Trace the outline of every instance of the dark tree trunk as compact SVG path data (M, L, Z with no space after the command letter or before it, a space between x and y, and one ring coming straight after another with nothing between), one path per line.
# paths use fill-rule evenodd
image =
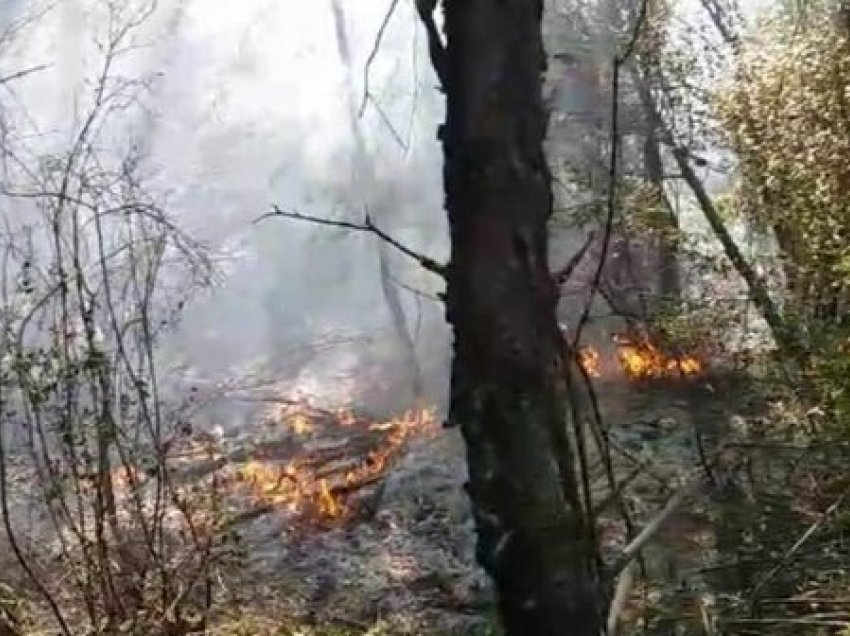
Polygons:
M552 211L550 177L543 150L547 119L541 96L541 79L545 64L541 35L542 0L445 0L446 49L440 60L448 113L441 131L445 158L444 177L453 256L447 274L447 316L455 333L450 422L461 427L467 445L470 495L478 529L478 558L496 583L503 623L509 635L599 635L604 623L605 603L599 582L591 528L584 514L567 433L568 402L556 310L558 292L547 266L547 223Z

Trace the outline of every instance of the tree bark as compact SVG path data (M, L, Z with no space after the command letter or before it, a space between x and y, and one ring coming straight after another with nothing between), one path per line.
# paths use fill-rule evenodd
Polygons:
M468 488L478 531L478 558L496 584L503 623L508 635L598 635L603 628L606 604L600 583L591 525L584 511L590 506L580 498L572 450L567 434L568 402L556 310L559 293L548 268L547 222L552 212L551 178L542 148L548 119L542 103L541 79L545 64L541 33L542 0L446 0L443 86L447 100L447 118L440 131L444 153L444 182L453 256L447 273L446 311L455 335L449 425L460 425L466 443L469 472Z

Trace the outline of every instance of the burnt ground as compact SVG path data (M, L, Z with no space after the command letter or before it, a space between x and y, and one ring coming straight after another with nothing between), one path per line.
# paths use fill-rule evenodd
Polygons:
M287 530L285 522L269 514L241 528L252 578L269 582L269 587L240 603L284 603L285 613L307 623L344 625L354 633L365 633L370 626L382 625L385 634L490 634L492 598L486 580L474 562L474 531L463 487L465 472L463 443L457 430L445 430L434 436L414 439L387 474L374 509L358 520L338 527L304 533ZM633 382L622 379L595 383L599 406L618 451L612 452L619 478L630 481L627 496L637 526L654 516L670 495L659 481L693 473L703 459L714 454L734 417L752 415L760 405L746 377L735 373L717 373L698 378ZM646 552L647 574L674 589L698 569L707 522L702 504L690 500L659 529L658 540ZM624 525L616 514L608 510L601 521L605 545L612 551L623 545ZM634 475L635 460L651 466L652 477ZM687 584L698 588L702 581L694 580ZM604 486L601 474L595 480Z
M355 514L337 523L307 524L272 506L243 516L234 527L238 559L221 580L217 593L221 610L214 634L305 634L305 626L314 625L317 634L492 634L492 592L474 561L474 529L463 485L466 473L463 443L457 430L441 430L435 434L410 436L381 478L368 486ZM612 452L618 480L629 483L623 494L637 528L654 516L671 494L662 482L697 471L703 458L713 454L736 417L754 415L763 403L745 375L718 372L697 378L634 382L621 379L594 383L603 420L617 449ZM709 524L703 501L693 498L662 526L643 563L650 578L671 589L705 587L699 571L705 560L702 538ZM237 438L223 440L233 464L243 464L252 455L246 448L284 448L291 442L259 423L254 429L242 430ZM604 547L613 552L624 544L624 524L615 511L607 510L600 519ZM347 439L332 433L324 448L344 447ZM608 485L600 473L593 478L601 493ZM648 469L637 472L637 463Z
M646 452L658 462L690 467L710 459L729 432L736 419L753 417L764 411L765 396L761 394L747 375L734 371L719 371L697 377L654 379L631 381L619 380L593 383L604 425L611 431L611 438L627 451Z

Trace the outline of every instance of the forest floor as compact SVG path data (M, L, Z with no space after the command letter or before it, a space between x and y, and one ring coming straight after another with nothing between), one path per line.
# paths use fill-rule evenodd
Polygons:
M416 634L492 634L492 594L474 559L474 530L463 486L466 473L462 440L457 430L441 430L412 438L385 475L374 510L347 523L302 531L287 531L285 522L270 513L242 527L249 558L246 569L252 579L266 582L256 597L237 602L240 608L274 606L302 626L353 633ZM619 380L596 385L602 419L619 451L612 451L618 480L630 480L627 497L636 525L647 522L662 508L670 494L661 486L693 472L716 450L735 418L752 417L755 411L747 386L739 376L724 375L694 379L634 382ZM657 541L646 550L647 577L674 588L693 575L702 559L701 547L710 528L700 502L690 500L660 527ZM615 510L605 512L600 522L604 550L612 555L624 545L627 530ZM231 626L248 619L243 610L229 622ZM602 491L608 486L600 473L593 478ZM636 473L636 464L653 467L648 473Z
M251 427L220 437L202 434L181 464L183 477L195 481L215 472L233 487L229 497L236 557L217 577L214 619L207 632L224 636L385 634L404 635L496 634L492 592L474 557L474 528L464 488L466 470L463 444L458 430L442 429L432 415L422 411L381 423L346 411L328 411L285 402ZM794 567L768 568L756 565L768 553L775 564L832 501L832 490L802 507L798 479L788 476L804 463L767 444L781 407L743 374L720 372L685 379L641 381L611 380L595 384L603 424L610 434L614 471L633 526L638 530L654 518L682 483L693 483L680 507L662 523L643 552L638 575L620 615L624 633L668 634L759 633L833 633L786 622L800 619L802 577ZM767 600L788 599L775 623L761 613L755 625L740 616L713 632L721 614L739 616L746 590L754 590ZM613 504L599 515L603 554L614 557L628 541L627 525ZM829 604L828 624L850 623L849 605ZM600 501L610 489L605 473L598 466L590 474ZM842 537L828 534L833 564L845 556ZM784 448L802 448L786 431L778 433ZM780 471L762 467L754 478L753 467L766 456ZM283 488L283 477L300 484L296 490Z

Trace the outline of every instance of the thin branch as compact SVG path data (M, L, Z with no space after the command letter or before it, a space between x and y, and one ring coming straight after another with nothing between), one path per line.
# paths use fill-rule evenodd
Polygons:
M734 52L737 52L740 46L740 38L737 33L732 29L733 25L724 21L723 9L718 4L715 0L699 0L702 6L708 15L724 42L731 46Z
M5 76L0 77L0 85L3 85L13 81L41 71L50 67L46 64L41 64L15 72Z
M799 334L784 318L779 307L770 294L767 283L747 260L724 223L704 185L690 165L687 150L671 144L672 154L705 217L736 271L746 283L755 304L769 328L772 335L784 354L794 361L799 361L802 350ZM668 137L668 142L672 142L672 138Z
M446 266L427 256L420 254L409 248L392 237L375 225L370 216L366 214L362 223L340 220L335 220L282 210L278 205L273 205L273 210L255 219L254 225L268 218L280 217L309 222L316 224L347 229L360 232L364 232L373 234L405 255L413 259L423 268L442 277L446 276Z
M582 246L570 259L562 268L553 273L553 278L556 284L560 286L567 282L575 269L582 260L596 237L595 232L590 232L585 242Z
M648 0L642 0L638 16L635 22L631 37L623 53L614 57L612 70L611 127L610 133L611 143L609 166L609 178L607 204L607 213L602 244L602 249L589 296L577 326L573 343L573 347L577 347L580 341L582 331L588 320L593 302L600 285L607 260L616 213L617 177L619 158L619 102L620 72L621 68L631 57L647 16Z
M686 483L676 491L658 515L652 519L630 543L625 547L619 560L612 569L613 574L620 574L633 561L644 547L654 538L661 526L680 506L695 483L691 481Z
M404 141L395 126L389 118L386 112L376 99L371 94L367 94L368 101L372 103L381 120L386 126L395 142L406 152L409 148L408 144Z
M394 284L403 289L417 298L424 299L438 303L442 302L438 296L426 292L419 289L400 280L396 276L389 275L389 277Z
M648 12L648 0L642 0L639 11L633 26L631 36L623 53L616 61L618 66L621 66L631 58L640 36L640 34L646 20Z
M387 11L379 28L371 51L367 59L364 69L364 82L363 95L360 107L358 111L358 118L362 117L370 97L369 83L371 67L376 57L386 30L393 15L398 5L399 0L392 0L391 4Z

